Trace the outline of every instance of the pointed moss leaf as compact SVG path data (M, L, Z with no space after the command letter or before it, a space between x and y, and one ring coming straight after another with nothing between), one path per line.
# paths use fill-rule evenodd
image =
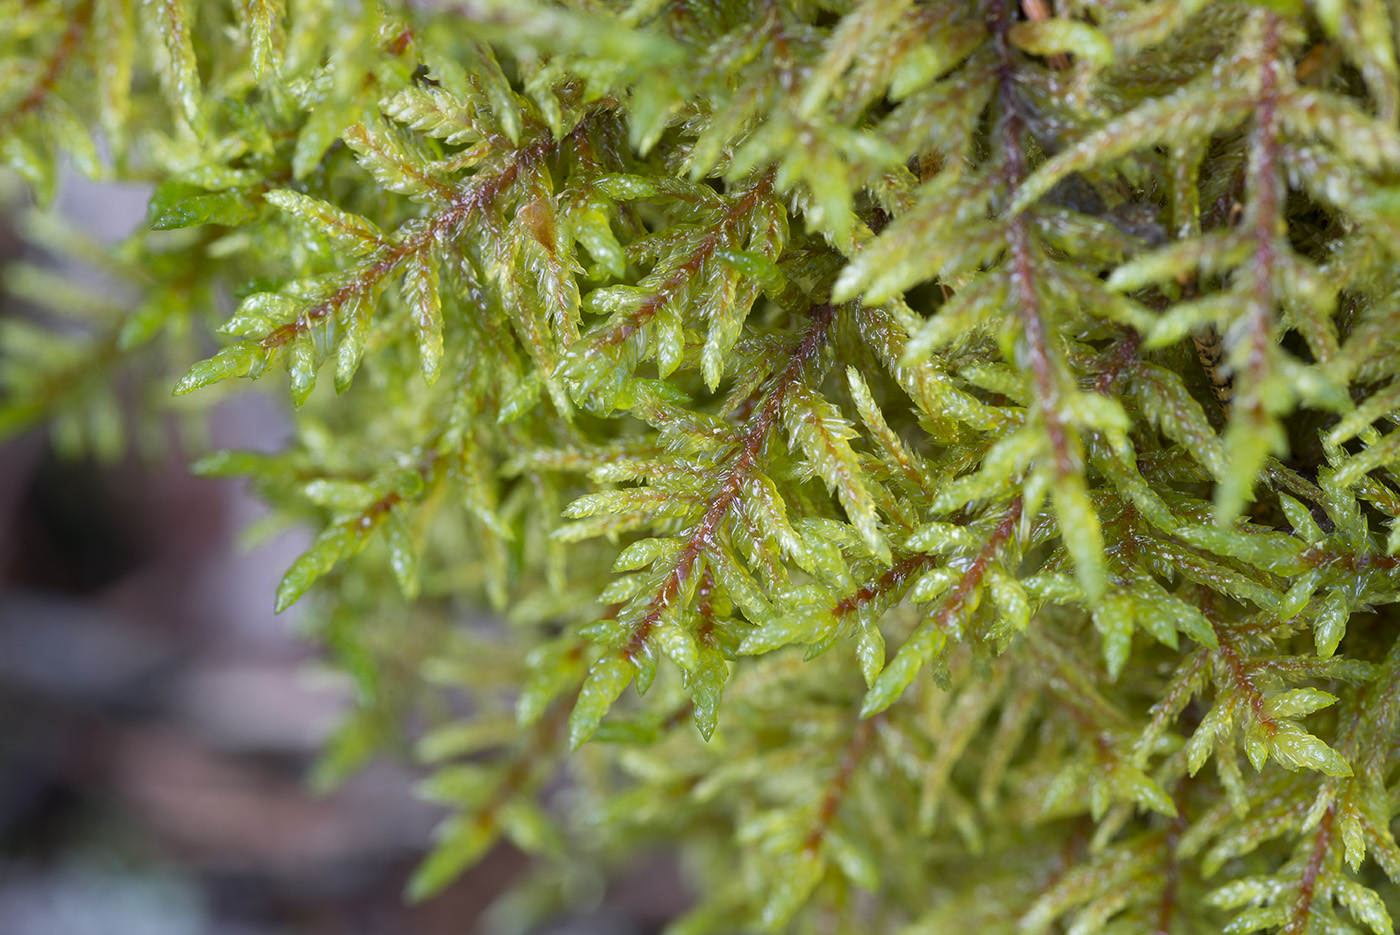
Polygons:
M741 335L743 323L739 313L746 311L754 296L752 288L744 288L745 295L726 308L717 309L711 316L712 322L702 351L701 362L701 372L707 388L713 392L717 389L722 379L731 350Z
M1187 743L1185 749L1188 775L1194 776L1209 758L1214 749L1216 736L1227 727L1230 717L1228 705L1218 704L1207 713L1198 726Z
M906 363L915 363L926 358L935 350L943 346L976 333L990 322L998 318L1007 301L1009 282L1006 276L994 274L982 277L975 282L959 290L939 307L934 315L926 321L910 339L905 348L903 358Z
M1224 555L1239 559L1263 570L1290 577L1305 572L1308 567L1302 556L1303 544L1296 538L1282 534L1261 532L1247 533L1235 528L1183 525L1177 529L1177 536L1187 543Z
M679 366L683 357L685 342L683 323L678 309L672 304L668 303L659 309L653 321L653 336L658 374L664 379L672 375Z
M1168 607L1181 631L1202 645L1214 649L1219 649L1218 637L1213 626L1197 606L1164 591L1159 587L1152 589L1158 597L1156 604Z
M1076 603L1084 601L1085 597L1083 591L1073 579L1066 575L1055 573L1043 573L1022 578L1020 582L1027 593L1035 598L1054 603ZM954 576L953 581L959 580Z
M662 196L663 190L662 180L640 175L617 174L600 177L594 184L596 189L608 197L620 201L652 199Z
M1112 780L1117 794L1133 801L1141 807L1154 811L1165 816L1175 818L1178 813L1175 803L1151 778L1139 770L1124 766L1113 771Z
M1314 688L1303 688L1283 691L1269 696L1266 701L1266 707L1270 714L1276 717L1302 717L1332 705L1338 700L1336 696Z
M390 566L404 598L411 601L417 597L419 586L417 549L407 522L397 508L390 512L383 524L385 539L389 552Z
M876 503L861 477L866 475L848 441L856 432L833 405L800 384L792 387L787 394L790 400L784 407L784 422L794 443L806 455L815 471L836 494L862 539L875 557L888 566L892 561L889 546L880 529Z
M1303 538L1308 544L1313 545L1321 542L1324 537L1311 510L1296 499L1280 491L1277 495L1280 505L1295 533Z
M341 248L353 256L365 256L384 245L384 237L378 227L367 219L346 212L324 201L287 189L280 189L266 193L264 199L313 230L330 238Z
M773 874L761 918L762 929L769 932L780 932L809 899L825 872L825 861L820 848L804 848L783 856L771 869Z
M1213 231L1198 237L1174 242L1141 254L1116 267L1107 281L1108 288L1122 292L1132 292L1157 284L1179 282L1191 275L1211 275L1225 272L1245 262L1253 251L1254 243L1233 231Z
M1242 89L1214 87L1206 81L1198 81L1164 97L1152 100L1113 120L1053 157L1037 169L1019 188L1009 209L1012 214L1022 211L1072 174L1122 157L1130 153L1188 137L1205 138L1240 124L1253 113L1256 103L1254 95Z
M276 77L280 73L285 37L282 27L282 19L285 15L285 3L281 0L247 0L245 10L252 54L251 61L254 79L260 83L266 78Z
M745 507L747 513L758 526L765 536L770 537L782 551L790 555L799 566L810 573L819 574L818 568L823 564L813 553L806 540L798 535L788 520L786 504L775 482L765 474L757 474L744 486L749 501Z
M908 599L914 603L920 603L932 601L944 593L961 579L962 575L955 568L947 567L941 567L930 571L921 576L915 583L908 594Z
M323 531L308 550L297 559L285 574L277 590L275 609L279 614L292 605L320 578L329 572L341 561L361 551L366 544L369 535L382 519L385 511L371 511L346 522L336 523Z
M179 396L227 378L241 376L255 376L265 370L273 352L256 341L244 341L223 349L212 358L196 363L175 387L172 394Z
M555 823L539 806L525 798L517 796L502 806L496 815L503 833L514 845L527 854L561 855L564 849L563 839Z
M923 668L942 650L947 636L940 630L932 628L926 624L913 634L901 647L894 657L879 675L867 693L862 705L861 716L868 717L884 710L894 703Z
M1024 588L1013 576L995 568L989 568L986 576L990 596L1000 612L998 623L999 628L1015 633L1025 633L1029 627L1031 612L1031 606Z
M658 660L657 654L648 647L647 651L639 653L633 660L635 671L634 686L639 697L646 695L654 681L658 668L657 664Z
M633 86L629 126L629 138L634 149L639 153L645 155L655 146L671 119L685 103L685 98L680 95L670 75L664 72L656 72L647 80L638 82Z
M331 478L319 478L306 484L303 488L303 495L311 502L319 506L338 511L362 511L377 499L376 491L371 485L355 481Z
M927 40L912 47L895 65L889 92L891 100L902 101L952 69L986 41L986 27L980 23L960 23L941 28L928 36Z
M444 87L427 85L404 88L382 105L384 114L426 135L441 138L448 146L477 141L483 137L475 122L475 115L469 103L460 99Z
M780 296L788 281L780 268L771 258L755 252L730 249L719 249L714 252L715 258L745 276L757 280L768 295Z
M773 618L760 627L748 631L739 646L739 653L756 655L762 654L792 643L812 643L830 630L836 623L834 616L825 608L809 607Z
M170 230L210 224L228 226L238 226L252 219L256 213L248 199L238 191L207 192L197 188L176 183L166 183L156 189L147 208L148 226L153 230Z
M340 137L356 154L357 161L382 186L391 191L417 199L433 196L446 197L449 191L448 186L437 176L426 155L400 131L378 119L370 124L358 123L344 130Z
M314 342L310 334L303 332L294 339L286 359L289 378L289 389L294 406L298 409L302 407L314 389L316 381L317 365Z
M431 803L457 808L476 807L487 803L499 784L499 772L480 764L472 763L460 763L436 769L427 779L418 784L416 791L419 797Z
M415 755L424 762L433 763L449 760L506 746L518 735L518 726L513 720L494 719L485 721L453 721L429 730L415 746ZM464 804L464 799L436 799L446 804ZM465 804L480 804L484 797L467 800ZM483 793L489 795L490 790L488 781ZM436 772L435 777L454 767ZM420 786L420 794L427 796ZM481 773L488 772L477 767Z
M699 663L699 651L694 635L673 622L661 622L655 626L651 633L652 644L685 672L692 672Z
M1366 926L1375 935L1391 935L1395 930L1395 926L1384 901L1376 891L1354 880L1341 877L1336 881L1334 892L1338 902L1359 922Z
M1099 521L1081 475L1070 474L1057 477L1053 484L1055 512L1065 547L1075 561L1075 575L1091 602L1103 593L1106 578L1102 534Z
M817 576L831 580L840 580L846 577L848 572L838 534L842 527L832 521L806 518L793 521L792 526L805 549L805 553L794 553L799 566ZM810 567L802 562L803 558L810 563Z
M871 625L863 628L857 642L856 653L867 688L872 687L885 665L886 657L885 640L878 627Z
M259 452L232 450L219 450L204 456L191 465L190 472L196 476L208 478L229 478L250 475L267 469L272 456Z
M1104 597L1093 610L1093 621L1102 638L1104 656L1110 678L1116 680L1127 661L1131 649L1135 610L1131 597L1120 592L1112 592Z
M440 374L443 351L443 328L442 305L437 267L423 251L415 254L407 262L403 282L403 298L411 315L418 342L424 378L429 385L434 384Z
M611 570L615 573L638 570L651 564L660 557L673 555L679 551L682 545L681 540L674 538L648 538L627 545L615 560Z
M577 640L570 636L538 645L527 654L525 661L527 674L515 708L516 722L519 727L524 728L538 723L554 700L578 682L583 660Z
M1343 843L1344 859L1349 869L1354 873L1366 857L1366 839L1361 820L1354 814L1342 814L1335 820L1339 837Z
M339 313L342 336L335 353L335 387L337 394L342 394L349 388L363 356L370 330L370 304L364 296L357 294L344 304Z
M1282 428L1277 420L1267 416L1260 418L1243 414L1237 408L1225 433L1224 445L1230 469L1221 480L1214 493L1214 517L1217 524L1223 526L1233 521L1252 498L1259 471L1270 454L1283 455L1287 450L1287 440Z
M590 670L579 692L578 698L568 720L568 736L571 749L577 749L589 739L617 699L638 674L637 665L619 652L609 652L600 658Z
M736 555L723 545L717 543L705 550L705 556L716 581L724 593L741 608L749 619L755 622L767 620L772 614L772 608L758 583Z
M685 681L692 694L692 720L703 739L707 742L711 739L717 726L719 707L725 682L728 677L728 666L719 651L709 646L701 646L698 665L685 675Z
M1016 23L1008 33L1013 44L1029 54L1044 57L1059 53L1067 53L1100 68L1114 62L1114 49L1108 38L1096 28L1080 21L1057 17L1049 19Z
M438 893L481 858L495 841L498 835L498 825L484 813L480 815L458 815L445 820L436 833L437 842L432 852L415 870L407 885L405 895L410 902L420 902Z
M602 202L586 201L567 209L565 217L569 233L589 254L609 276L620 278L625 274L626 261L621 246L613 232L607 208Z
M879 862L869 848L838 828L827 828L823 840L831 856L844 875L857 886L871 893L879 892L881 884L881 876Z
M521 418L533 410L538 403L544 386L544 376L537 371L529 374L504 392L497 417L498 423L505 424Z
M156 31L170 57L170 70L162 72L163 85L177 112L195 133L201 133L204 127L201 82L191 37L188 13L182 0L146 0Z
M1136 377L1128 386L1133 401L1155 426L1170 439L1186 448L1219 481L1232 473L1220 438L1212 428L1201 405L1191 394L1177 373L1145 363L1137 368Z
M1313 625L1313 629L1317 655L1325 658L1333 655L1346 631L1350 610L1347 599L1341 588L1332 591L1322 600Z
M994 443L984 456L979 470L942 486L930 507L935 512L949 512L976 500L996 495L1012 476L1024 471L1033 459L1041 445L1040 435L1026 427L1007 435Z
M1279 721L1266 740L1270 755L1281 765L1290 770L1309 769L1331 776L1352 776L1352 769L1346 759L1320 739L1288 721Z
M249 295L241 302L233 315L218 328L219 332L232 337L249 337L267 334L278 326L295 320L306 307L306 300L278 293L260 292Z
M1323 579L1323 570L1319 568L1312 568L1295 578L1277 607L1276 612L1281 619L1290 619L1298 614L1309 604Z

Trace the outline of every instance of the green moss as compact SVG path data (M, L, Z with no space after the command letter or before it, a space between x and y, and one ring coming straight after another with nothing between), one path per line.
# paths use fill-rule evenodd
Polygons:
M537 897L572 871L660 837L686 852L701 900L672 933L751 931L961 933L1392 932L1400 856L1394 836L1400 663L1392 605L1400 598L1400 130L1394 6L1381 0L1061 2L1053 16L1008 0L725 0L702 3L491 0L398 4L0 1L0 156L46 204L63 155L90 176L154 182L148 230L96 260L141 295L133 307L76 299L29 269L11 270L10 289L61 304L62 322L3 321L0 431L48 420L65 447L121 450L113 382L177 392L185 420L278 367L287 372L297 435L277 454L210 453L195 465L204 475L248 477L281 519L320 530L274 596L279 609L304 601L330 654L356 680L358 705L324 760L325 782L407 738L433 770L424 793L454 810L409 891L427 897L504 838L540 856ZM29 227L36 241L79 251L83 242L40 213ZM143 394L132 425L149 428L171 404ZM492 606L505 625L473 623Z

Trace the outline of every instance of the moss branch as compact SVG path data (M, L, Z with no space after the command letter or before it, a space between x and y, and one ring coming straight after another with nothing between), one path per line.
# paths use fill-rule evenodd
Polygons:
M661 616L681 594L704 551L718 534L721 524L738 502L743 488L762 464L770 435L780 423L785 398L792 388L804 380L829 339L838 309L830 304L820 304L812 309L810 322L783 370L770 379L762 404L751 416L737 443L729 450L703 516L690 531L671 569L653 595L643 616L635 626L622 654L631 661L644 651L651 634Z
M418 232L379 251L352 273L350 281L335 290L323 300L307 309L293 321L277 328L260 340L261 346L268 350L284 348L298 337L351 303L368 299L377 287L413 258L425 254L445 235L458 232L477 212L484 211L523 173L531 170L558 148L558 141L546 133L530 145L522 149L500 171L484 180L474 178L456 190L447 206L434 215Z
M803 850L810 854L817 850L833 822L878 723L884 716L877 716L860 720L843 754L836 772L827 786L817 811L815 823L803 843Z
M1055 470L1062 478L1077 472L1077 460L1059 406L1061 393L1036 283L1037 273L1029 224L1024 211L1008 217L1007 236L1011 254L1011 278L1024 338L1028 364L1035 384L1035 406L1043 421L1050 443ZM1024 126L1015 104L1016 58L1008 35L1014 23L1014 16L1002 0L992 5L991 26L1000 63L997 70L999 92L1003 111L1000 123L1001 145L1005 162L1003 172L1009 188L1014 191L1026 177L1023 134Z
M31 89L8 114L0 116L0 129L4 129L7 125L37 110L53 91L87 31L91 22L94 0L84 0L67 18L67 25L58 42L45 61L40 75Z

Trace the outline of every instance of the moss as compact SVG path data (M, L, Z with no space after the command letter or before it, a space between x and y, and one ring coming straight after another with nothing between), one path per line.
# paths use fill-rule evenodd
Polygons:
M248 477L281 519L320 530L274 596L279 609L305 600L329 653L357 682L359 703L324 759L324 782L407 739L432 771L424 792L453 810L409 891L427 897L504 838L540 856L537 896L577 868L663 837L687 853L700 898L673 933L772 931L954 933L1391 932L1400 856L1393 834L1400 659L1391 607L1400 596L1400 380L1400 86L1393 7L1382 0L1249 3L767 0L696 3L491 0L363 7L320 0L219 3L44 0L3 5L0 153L45 204L62 157L95 177L152 181L149 227L98 261L141 293L134 307L74 300L31 269L11 272L10 288L63 305L64 322L4 321L0 429L49 420L67 447L119 448L118 419L149 427L165 405L148 396L126 417L111 404L114 380L176 392L185 420L276 368L286 370L297 434L276 454L211 452L194 465L204 475ZM36 241L82 248L42 212L29 227ZM472 623L488 605L505 624Z

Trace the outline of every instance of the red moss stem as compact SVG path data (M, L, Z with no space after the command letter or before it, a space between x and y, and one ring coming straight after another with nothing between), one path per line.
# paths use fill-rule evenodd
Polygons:
M770 435L779 422L786 394L800 382L829 339L837 309L824 303L813 309L810 323L784 369L770 379L763 402L750 418L742 435L728 456L728 465L722 469L705 513L689 533L674 565L651 600L646 613L635 627L622 652L629 661L644 651L648 640L661 615L679 596L704 550L718 533L720 525L738 500L744 485L756 474Z

